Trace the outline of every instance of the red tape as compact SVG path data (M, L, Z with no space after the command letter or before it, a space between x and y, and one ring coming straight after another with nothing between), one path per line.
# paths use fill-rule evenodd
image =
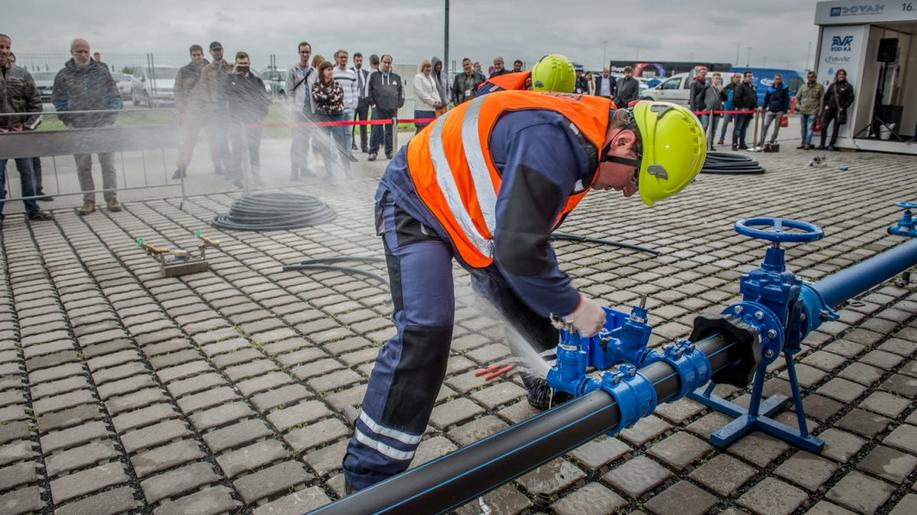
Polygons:
M715 110L711 111L694 111L693 113L697 115L714 114L753 114L757 111L753 110Z
M388 125L395 123L429 123L435 121L435 118L417 118L413 119L396 119L393 123L393 119L369 120L358 121L352 120L338 121L316 122L280 123L262 123L248 124L247 127L252 128L292 128L315 127L348 126Z

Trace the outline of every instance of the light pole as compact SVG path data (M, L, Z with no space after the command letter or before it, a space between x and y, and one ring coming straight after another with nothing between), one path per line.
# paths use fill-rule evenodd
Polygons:
M607 58L607 40L603 42L603 53L602 66L603 68L608 65Z
M808 47L806 61L806 68L807 70L811 70L810 64L810 60L812 45L812 41L808 42Z
M752 48L750 47L746 47L747 52L746 59L746 68L749 67L750 67L750 55Z
M450 12L449 4L449 0L445 0L444 32L444 50L443 71L447 84L450 84L449 67L449 10Z

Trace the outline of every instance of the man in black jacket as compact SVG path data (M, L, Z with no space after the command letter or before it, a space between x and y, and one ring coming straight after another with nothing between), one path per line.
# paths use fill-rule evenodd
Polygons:
M496 56L493 61L493 70L491 73L489 78L493 78L502 75L507 74L511 72L505 68L505 60L500 56Z
M757 105L757 95L754 87L752 83L753 77L753 73L749 71L744 73L742 82L735 86L734 101L734 106L736 110L754 110ZM732 150L748 150L745 140L748 125L754 114L736 114L732 142Z
M371 74L369 81L369 104L375 106L380 119L391 119L396 117L398 109L403 106L405 98L401 76L392 71L392 55L384 54L381 59L381 64L379 72ZM370 148L368 160L373 161L377 158L378 151L382 144L383 132L386 158L391 159L393 154L393 131L398 129L391 124L381 126L375 126L371 136Z
M623 71L624 76L621 80L617 82L615 99L614 102L620 108L624 108L628 107L629 103L638 99L639 95L639 81L632 76L633 72L632 67L626 66Z
M41 117L39 113L43 108L34 80L27 70L14 65L11 59L11 37L0 33L0 113L33 113L20 116L0 116L0 132L21 132L37 125ZM35 195L33 179L33 157L15 158L16 166L21 178L22 197L31 197ZM35 199L24 200L27 219L36 221L50 219L52 215L40 209ZM3 220L3 200L5 196L6 160L0 160L0 221Z
M462 61L463 72L456 75L452 86L451 97L453 102L456 106L472 98L480 85L485 81L484 77L474 71L472 63L470 59L466 57Z
M704 93L706 86L706 79L707 69L704 65L697 68L697 74L693 79L690 88L689 107L696 113L705 109L704 97Z
M222 90L227 103L229 117L230 167L226 179L233 179L235 187L242 187L242 169L245 150L247 150L254 184L259 187L264 186L260 176L260 158L261 128L249 126L263 120L268 111L270 100L262 79L251 73L249 55L245 52L241 51L236 54L235 63L231 72L225 76Z

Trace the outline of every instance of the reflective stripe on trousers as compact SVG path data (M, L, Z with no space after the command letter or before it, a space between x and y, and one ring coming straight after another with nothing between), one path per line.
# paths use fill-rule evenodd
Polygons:
M420 441L444 377L450 349L454 316L454 302L451 246L425 231L419 223L394 205L389 194L385 193L377 206L377 220L381 215L383 236L393 304L393 318L397 333L380 350L373 368L353 437L349 443L343 465L348 482L356 489L362 489L407 469Z

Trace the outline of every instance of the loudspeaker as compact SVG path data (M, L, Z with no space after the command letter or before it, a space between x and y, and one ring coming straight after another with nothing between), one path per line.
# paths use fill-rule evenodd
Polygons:
M884 38L879 41L877 60L884 63L891 63L896 61L897 57L898 38Z

